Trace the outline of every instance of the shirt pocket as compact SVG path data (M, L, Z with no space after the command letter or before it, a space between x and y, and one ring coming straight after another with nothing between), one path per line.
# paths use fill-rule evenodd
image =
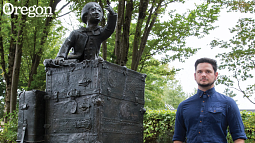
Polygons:
M208 118L209 122L213 123L217 123L221 122L224 115L224 111L225 111L223 107L221 106L218 107L212 106L208 108Z

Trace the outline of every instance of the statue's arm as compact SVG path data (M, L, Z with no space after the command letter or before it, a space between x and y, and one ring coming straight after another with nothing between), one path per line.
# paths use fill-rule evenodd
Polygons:
M57 55L56 59L65 59L66 61L69 52L72 47L74 46L76 34L74 33L76 33L74 30L64 42L61 47Z
M108 12L107 24L104 28L104 29L102 33L103 38L104 40L110 37L111 35L114 31L116 26L117 18L117 12L116 14L110 5L106 5L105 8L109 13Z

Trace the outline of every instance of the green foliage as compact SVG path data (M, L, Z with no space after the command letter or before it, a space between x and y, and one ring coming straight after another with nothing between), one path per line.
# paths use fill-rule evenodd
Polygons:
M18 114L15 110L14 112L7 115L6 115L8 119L8 122L4 124L3 129L4 127L3 131L0 132L0 142L3 143L16 143L17 136L18 122Z
M180 102L186 99L187 97L181 86L177 80L175 79L175 75L178 70L174 69L175 68L170 69L168 64L163 64L158 60L152 58L152 59L146 61L142 68L142 73L148 74L147 75L146 79L145 92L145 108L148 109L168 109L168 106L171 107L177 108Z
M250 112L242 111L241 114L242 118L245 128L245 130L247 138L251 140L251 141L255 141L255 114L254 112Z
M223 84L229 87L241 92L244 97L248 98L251 102L255 104L255 102L249 99L254 95L255 88L255 84L253 79L253 75L255 66L255 57L254 59L255 51L255 38L254 40L255 34L255 20L253 16L248 17L248 13L246 17L239 19L235 27L229 29L231 33L235 35L227 41L218 39L216 39L211 42L211 46L223 49L228 50L227 52L221 53L216 56L221 59L221 63L218 69L225 69L229 71L227 75L220 75L218 79L217 84ZM223 8L228 9L228 12L251 13L255 12L254 6L255 8L255 1L247 1L243 0L237 1L231 1L211 0L207 2L217 4ZM249 85L243 85L244 81L251 81Z
M186 94L183 90L181 85L178 82L180 81L176 80L169 80L167 84L164 88L163 96L163 100L164 100L166 105L170 105L176 109L177 109L178 105L184 100L187 99L187 95Z
M175 9L171 11L167 14L170 18L170 19L162 22L158 20L153 27L150 36L153 38L148 39L144 53L141 61L144 61L148 59L152 56L156 54L166 54L164 58L162 58L162 62L167 63L176 60L183 62L189 57L196 53L200 48L194 48L186 46L186 38L190 36L195 36L201 39L205 35L209 34L209 31L214 30L216 27L212 25L218 18L220 10L219 6L215 5L216 6L209 6L209 4L202 4L200 5L196 5L196 9L187 11L183 14L176 13Z
M176 111L166 110L150 110L145 112L143 125L144 127L144 143L167 143L172 142L172 139L174 132L175 121ZM246 135L248 139L244 142L248 143L252 143L255 142L255 113L253 112L242 111L241 114L242 119L244 124L245 130ZM231 135L230 136L229 132L227 138L229 143L233 143Z
M45 68L43 64L44 59L53 59L55 58L60 47L62 43L61 37L63 36L64 31L64 27L60 25L60 21L55 21L53 22L54 26L51 29L47 37L47 39L41 48L40 41L43 35L39 34L45 29L39 28L42 27L44 23L40 22L43 19L38 19L34 18L32 22L25 25L28 27L33 27L31 28L26 28L26 34L24 38L23 39L24 43L24 47L23 52L21 67L20 78L20 83L21 89L30 90L34 89L43 90L45 89L45 83L46 77ZM40 62L34 75L31 75L31 71L34 65L33 66L36 57L37 57L39 56L41 57ZM31 83L30 84L28 88L28 82L32 79Z
M208 3L211 3L216 4L228 9L229 13L230 11L232 12L236 12L249 13L253 13L255 12L254 5L255 7L255 2L252 0L247 0L249 1L245 0L207 0Z
M154 59L152 59L148 61L147 60L143 68L142 72L146 74L147 74L146 80L145 91L145 105L146 109L165 109L165 103L166 105L165 99L169 97L171 95L165 95L168 94L163 92L167 90L165 89L169 89L168 86L170 82L170 81L174 80L175 73L175 69L170 69L167 64L161 64L158 60Z
M147 143L154 143L158 142L163 143L167 143L171 142L174 131L175 119L175 111L167 110L149 110L148 112L147 110L144 116L144 120L143 124L144 128L144 142Z
M241 83L245 81L253 79L253 75L255 68L255 48L254 50L255 44L255 19L249 18L242 18L244 19L239 19L239 20L236 26L229 31L232 33L238 33L233 38L228 41L218 40L214 40L210 43L212 47L217 47L232 50L225 53L221 53L217 55L222 61L221 66L220 64L219 69L226 69L233 74L223 75L219 76L219 78L217 84L223 84L229 87L235 88L236 90L240 91L243 95L243 96L248 98L252 96L254 93L255 87L255 83L253 82L245 87L241 86L242 85Z

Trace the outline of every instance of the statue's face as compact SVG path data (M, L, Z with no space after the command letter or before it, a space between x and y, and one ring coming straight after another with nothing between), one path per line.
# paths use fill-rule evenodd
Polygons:
M89 10L87 17L88 22L93 23L99 23L102 19L103 13L101 7L97 5L93 5Z

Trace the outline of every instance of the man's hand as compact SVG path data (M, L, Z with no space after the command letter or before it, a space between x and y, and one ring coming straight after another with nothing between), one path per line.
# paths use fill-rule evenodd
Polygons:
M238 139L233 142L235 143L245 143L244 139Z
M184 143L181 141L175 141L172 143Z
M106 5L105 8L111 15L114 15L115 13L113 9L110 5Z

